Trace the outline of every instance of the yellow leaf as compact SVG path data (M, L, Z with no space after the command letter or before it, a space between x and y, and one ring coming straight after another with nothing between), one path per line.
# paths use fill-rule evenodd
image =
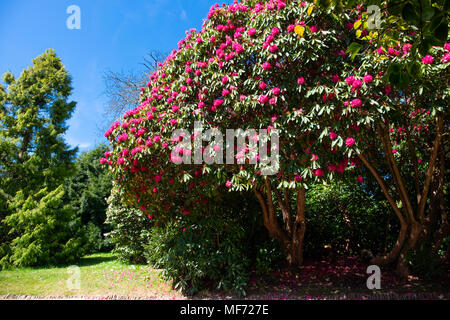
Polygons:
M362 23L361 20L359 20L355 22L353 27L355 30L359 28L360 27Z
M310 6L307 11L307 14L310 16L314 8L313 6Z
M303 37L305 29L303 26L297 25L294 30L294 32L301 36L302 37Z
M361 36L362 32L361 30L357 30L356 32L356 36L359 38Z

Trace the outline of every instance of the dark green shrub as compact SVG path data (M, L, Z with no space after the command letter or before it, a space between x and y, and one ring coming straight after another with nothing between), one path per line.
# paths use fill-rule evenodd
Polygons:
M255 269L256 274L261 275L267 275L271 271L275 264L284 261L285 259L281 249L278 243L273 239L268 239L260 245L256 247L256 253L254 271Z
M50 192L45 188L32 196L25 197L22 191L18 192L16 196L11 202L11 213L4 220L10 229L10 233L14 234L14 238L9 245L9 249L5 247L1 249L5 255L2 260L2 266L10 265L18 267L49 265L74 262L86 253L86 238L84 229L70 206L63 203L64 188L61 186Z
M133 263L145 263L146 259L144 256L144 247L148 242L152 225L146 214L139 210L124 204L126 197L125 193L114 187L108 200L108 208L106 213L107 217L106 222L113 230L106 235L114 246L114 252L118 255L119 259Z
M416 275L422 277L427 280L434 280L445 274L448 270L446 265L442 263L441 256L438 254L433 254L430 246L423 242L419 247L414 250L410 250L407 254L406 258L412 272Z
M374 254L383 252L384 248L395 240L397 226L393 218L389 220L390 210L384 201L378 201L366 191L362 185L348 184L341 182L334 182L327 185L316 185L308 190L306 199L307 203L306 215L307 227L305 238L305 255L314 258L324 258L330 251L336 254L346 254L359 255L362 249L370 249ZM386 244L386 230L389 236Z
M94 149L80 154L75 161L76 172L74 176L68 179L66 186L66 191L65 201L71 204L77 216L80 217L82 224L87 227L89 236L88 237L90 242L89 249L90 252L109 251L113 248L109 238L103 235L112 230L110 225L105 224L106 216L106 212L108 205L106 200L110 195L112 187L112 179L109 172L98 160L106 152L106 145L100 145Z
M245 230L244 226L235 221L231 221L222 217L211 217L203 219L201 224L194 224L187 228L183 228L176 223L169 223L165 227L153 228L148 246L146 251L149 262L159 268L163 268L163 276L173 281L175 288L181 289L188 294L193 294L205 288L214 288L234 291L244 295L248 280L249 260L246 256L245 247Z

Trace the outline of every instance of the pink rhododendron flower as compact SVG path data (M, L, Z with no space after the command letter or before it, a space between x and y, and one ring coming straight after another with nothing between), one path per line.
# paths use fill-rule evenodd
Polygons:
M340 79L339 75L333 75L331 79L332 81L332 82L336 83L340 81Z
M269 97L265 95L261 95L259 101L262 103L266 103L269 99Z
M159 175L158 175L154 177L154 181L158 183L162 181L162 177Z
M362 85L362 81L358 79L354 79L354 81L352 83L352 87L355 89L360 88Z
M281 91L281 89L277 87L274 87L273 90L272 89L274 95L279 95Z
M256 34L256 29L254 28L250 28L248 31L249 36L252 36Z
M218 99L214 101L214 107L216 107L216 108L222 105L224 101L225 100L219 99Z
M329 136L331 140L335 140L337 138L337 134L333 132L331 132L330 131Z
M125 159L123 158L118 158L117 163L120 164L124 164L125 163Z
M450 62L450 52L446 53L445 53L442 59L442 62L445 63Z
M311 26L310 29L312 33L314 33L318 31L318 28L315 26Z
M363 81L366 83L369 83L373 81L373 77L369 74L368 74L363 77Z
M232 182L228 180L226 182L226 187L230 188L231 186L232 188Z
M354 99L351 101L351 105L354 109L355 108L361 107L362 103L363 102L359 99Z
M101 164L103 164L107 162L107 159L105 158L101 158L100 161Z
M434 60L434 58L430 55L425 55L427 56L423 57L422 62L424 64L432 64Z
M263 90L266 89L267 86L266 83L262 82L259 84L259 89Z
M301 77L297 79L297 83L300 85L306 84L305 83L305 79L302 77Z
M272 36L275 36L279 34L280 32L280 30L276 27L274 27L271 31Z
M353 138L349 137L351 138L347 138L345 142L345 143L347 147L350 147L354 146L355 142L354 138Z
M349 85L351 85L355 80L354 76L348 76L345 80L345 82Z
M359 183L363 183L364 179L362 176L358 176L357 179L357 180Z
M270 45L269 51L272 53L274 53L278 51L278 47L276 45L272 45L271 47Z
M315 170L314 171L314 175L316 175L318 177L322 177L324 174L324 170L320 168Z
M402 51L405 53L409 52L412 46L411 44L404 44L402 47Z
M264 70L269 70L273 67L272 66L269 62L264 62L262 65L262 66Z

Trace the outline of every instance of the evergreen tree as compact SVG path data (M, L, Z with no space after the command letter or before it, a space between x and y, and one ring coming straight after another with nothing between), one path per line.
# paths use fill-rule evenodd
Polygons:
M0 258L3 265L11 264L23 266L61 262L66 258L81 255L83 250L79 250L83 241L80 233L80 225L70 208L62 204L64 190L61 185L75 172L74 159L78 150L67 145L63 136L68 129L67 122L76 107L76 103L68 100L72 92L71 78L61 61L52 49L48 49L45 53L34 59L32 65L23 71L17 79L8 71L2 78L6 86L0 86L0 238L2 242L0 249Z
M70 202L77 216L81 218L82 224L88 226L89 242L92 251L105 250L110 249L109 241L105 239L104 234L112 229L104 223L106 218L106 212L108 205L106 200L111 193L112 185L112 179L109 171L97 160L102 157L107 150L106 145L100 145L94 149L80 154L75 162L76 168L76 174L70 178L67 184L66 192L67 201Z

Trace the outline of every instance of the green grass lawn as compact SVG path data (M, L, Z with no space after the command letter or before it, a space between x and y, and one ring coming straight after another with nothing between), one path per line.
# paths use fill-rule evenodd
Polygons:
M86 256L76 264L80 269L80 289L69 288L68 279L72 276L69 272L68 266L35 268L24 268L0 271L0 296L11 295L21 295L45 297L73 297L96 298L116 296L121 297L146 298L161 298L165 299L182 298L181 294L171 288L171 285L162 279L159 271L147 266L126 264L118 261L112 253L99 253Z

